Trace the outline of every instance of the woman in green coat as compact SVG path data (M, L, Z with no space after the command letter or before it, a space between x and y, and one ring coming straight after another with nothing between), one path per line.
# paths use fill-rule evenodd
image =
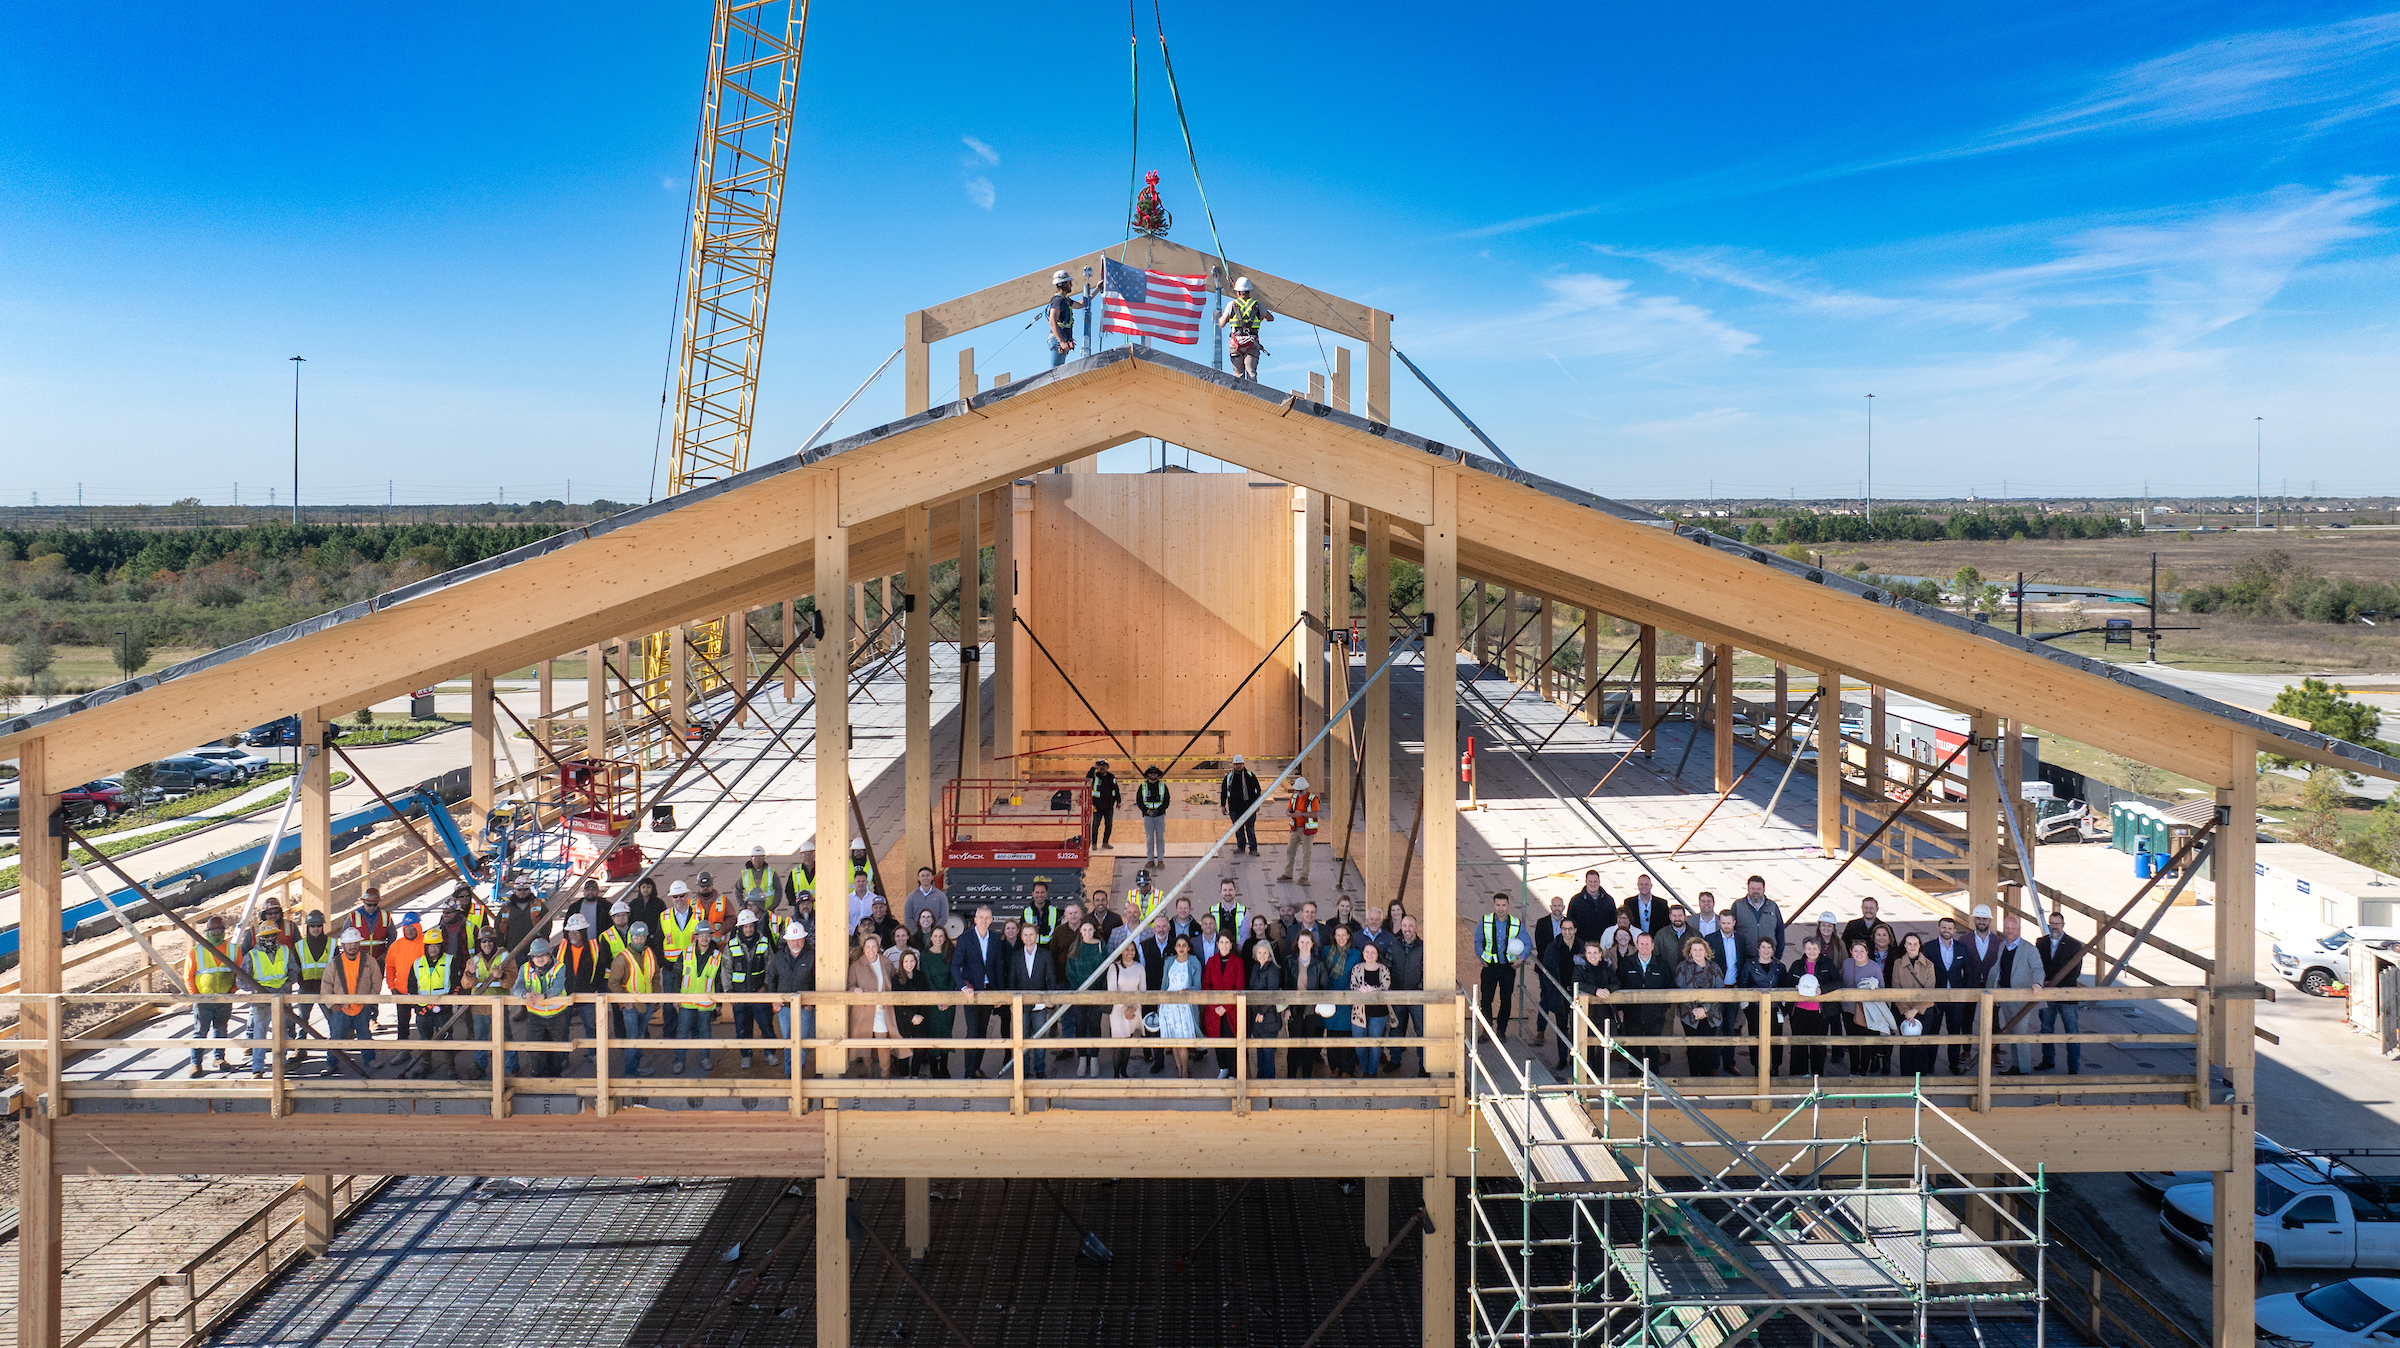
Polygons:
M955 992L958 986L954 970L952 941L946 929L937 923L932 928L921 956L921 965L930 991ZM933 1007L928 1018L929 1038L946 1039L952 1035L955 1013L954 1006L945 1004ZM930 1050L931 1075L939 1080L949 1077L948 1050Z
M1095 923L1086 919L1075 934L1075 941L1064 962L1062 982L1067 990L1101 990L1094 985L1105 956ZM1102 1015L1104 1008L1098 1005L1075 1005L1066 1020L1072 1038L1095 1039L1103 1036ZM1077 1049L1080 1076L1097 1077L1099 1050L1096 1046Z

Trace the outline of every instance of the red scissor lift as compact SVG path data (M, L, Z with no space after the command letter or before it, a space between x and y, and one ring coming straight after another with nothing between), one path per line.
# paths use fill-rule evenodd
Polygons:
M569 871L580 871L608 848L611 842L637 819L642 805L641 769L637 763L579 758L558 763L560 805L568 835ZM637 844L627 842L606 856L605 879L621 880L640 871L645 856Z
M1036 880L1047 881L1054 904L1082 896L1090 849L1091 800L1089 782L1082 778L954 779L944 788L942 861L946 889L954 904L991 903L997 913L1024 902Z

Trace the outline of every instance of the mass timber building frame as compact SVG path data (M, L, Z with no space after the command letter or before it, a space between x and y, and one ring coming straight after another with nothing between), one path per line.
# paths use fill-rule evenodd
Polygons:
M1140 347L1116 348L1004 387L927 405L924 344L1038 304L1043 288L1022 280L910 317L909 415L896 422L0 726L0 753L18 763L23 803L23 1081L20 1342L57 1343L61 1175L240 1168L274 1174L555 1173L566 1156L593 1172L818 1175L820 1343L849 1342L843 1187L856 1176L1032 1176L1071 1139L1081 1161L1119 1175L1188 1175L1195 1166L1272 1176L1322 1173L1320 1113L1242 1109L1195 1129L1186 1110L1115 1113L1104 1130L1071 1113L814 1109L771 1124L756 1116L593 1111L562 1117L70 1112L52 1097L60 974L61 840L40 826L66 787L301 708L308 726L461 673L477 679L640 633L814 594L819 613L843 614L854 578L900 574L922 595L930 562L997 539L1004 550L1031 546L1010 522L1024 479L1153 435L1301 489L1311 538L1423 563L1426 669L1451 668L1461 647L1461 576L1562 605L1697 639L1726 655L1715 694L1728 697L1731 650L1911 693L1970 713L1989 753L2001 718L2025 722L2213 784L2226 818L2251 819L2258 751L2364 772L2400 776L2394 761L1915 604L1389 426L1386 316L1250 271L1276 308L1369 341L1366 416ZM2217 1340L2250 1341L2253 1090L2252 841L2236 827L2220 851L2212 1056L2231 1098L2118 1109L2017 1107L1982 1115L1976 1135L2024 1169L2218 1169ZM1346 1122L1345 1148L1451 1191L1483 1129L1459 1087L1460 1051L1434 1046L1424 1108L1362 1110ZM1456 811L1428 809L1421 834L1427 990L1459 990ZM935 786L928 721L930 604L906 607L908 838L929 838ZM815 706L818 837L848 836L848 699L834 694ZM1423 680L1423 792L1434 801L1456 796L1457 682ZM1425 1342L1454 1344L1462 1317L1450 1272L1457 1234L1440 1216L1425 1239ZM321 769L301 780L304 906L325 906L330 790ZM2000 795L1990 783L1976 789L1969 893L1989 902L2001 886ZM1388 690L1363 703L1365 797L1388 818L1392 760ZM847 642L823 640L808 655L818 691L846 688ZM993 662L998 706L1007 707L1030 658L1019 642ZM1462 1043L1459 1001L1428 1004L1427 1039ZM819 987L843 986L841 944L819 945ZM1305 682L1304 700L1321 719L1346 691ZM1384 623L1364 625L1370 671L1394 638ZM1303 558L1296 567L1325 593L1325 570ZM1641 723L1654 725L1660 699L1645 692ZM1721 1125L1738 1133L1759 1116L1734 1112ZM1371 564L1369 613L1385 600Z

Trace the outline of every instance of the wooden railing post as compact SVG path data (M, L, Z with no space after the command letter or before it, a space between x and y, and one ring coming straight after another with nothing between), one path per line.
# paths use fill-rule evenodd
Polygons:
M287 1007L285 998L279 994L269 999L271 1044L270 1117L283 1117L286 1112L284 1093L286 1069L285 1054L286 1041L285 1026Z
M609 1117L613 1106L611 1090L610 1043L614 1009L608 992L595 994L596 1017L595 1056L595 1114L600 1117Z
M1974 1108L1976 1112L1987 1112L1991 1109L1993 1068L1992 1062L1995 1003L1993 993L1987 990L1979 994L1977 1083Z
M2194 998L2195 1079L2190 1104L2193 1109L2203 1111L2209 1108L2211 1092L2211 1055L2210 1038L2213 997L2211 991L2204 988Z
M1755 1064L1759 1096L1752 1106L1755 1113L1767 1113L1771 1105L1767 1097L1772 1093L1772 1065L1771 1043L1773 1028L1773 993L1762 989L1759 998L1760 1021L1755 1046Z
M491 1078L492 1086L491 1115L494 1119L507 1117L506 1079L507 1075L504 1046L507 1037L506 1004L501 998L491 998Z
M1027 1112L1026 1095L1026 1054L1024 1030L1025 1004L1022 994L1011 994L1010 1043L1012 1070L1012 1089L1011 1114L1021 1115Z
M1249 1109L1249 1085L1246 992L1237 992L1234 1007L1236 1018L1236 1058L1234 1082L1234 1114L1245 1117Z

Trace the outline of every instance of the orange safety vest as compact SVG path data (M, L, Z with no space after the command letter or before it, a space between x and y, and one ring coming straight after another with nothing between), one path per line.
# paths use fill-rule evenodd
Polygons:
M357 995L360 987L360 977L366 965L364 954L338 953L330 971L340 986L331 990ZM341 1008L345 1014L355 1016L361 1014L364 1009L364 1003L346 1005Z
M1304 835L1312 837L1318 832L1321 803L1319 795L1313 792L1295 793L1290 808L1292 820Z

